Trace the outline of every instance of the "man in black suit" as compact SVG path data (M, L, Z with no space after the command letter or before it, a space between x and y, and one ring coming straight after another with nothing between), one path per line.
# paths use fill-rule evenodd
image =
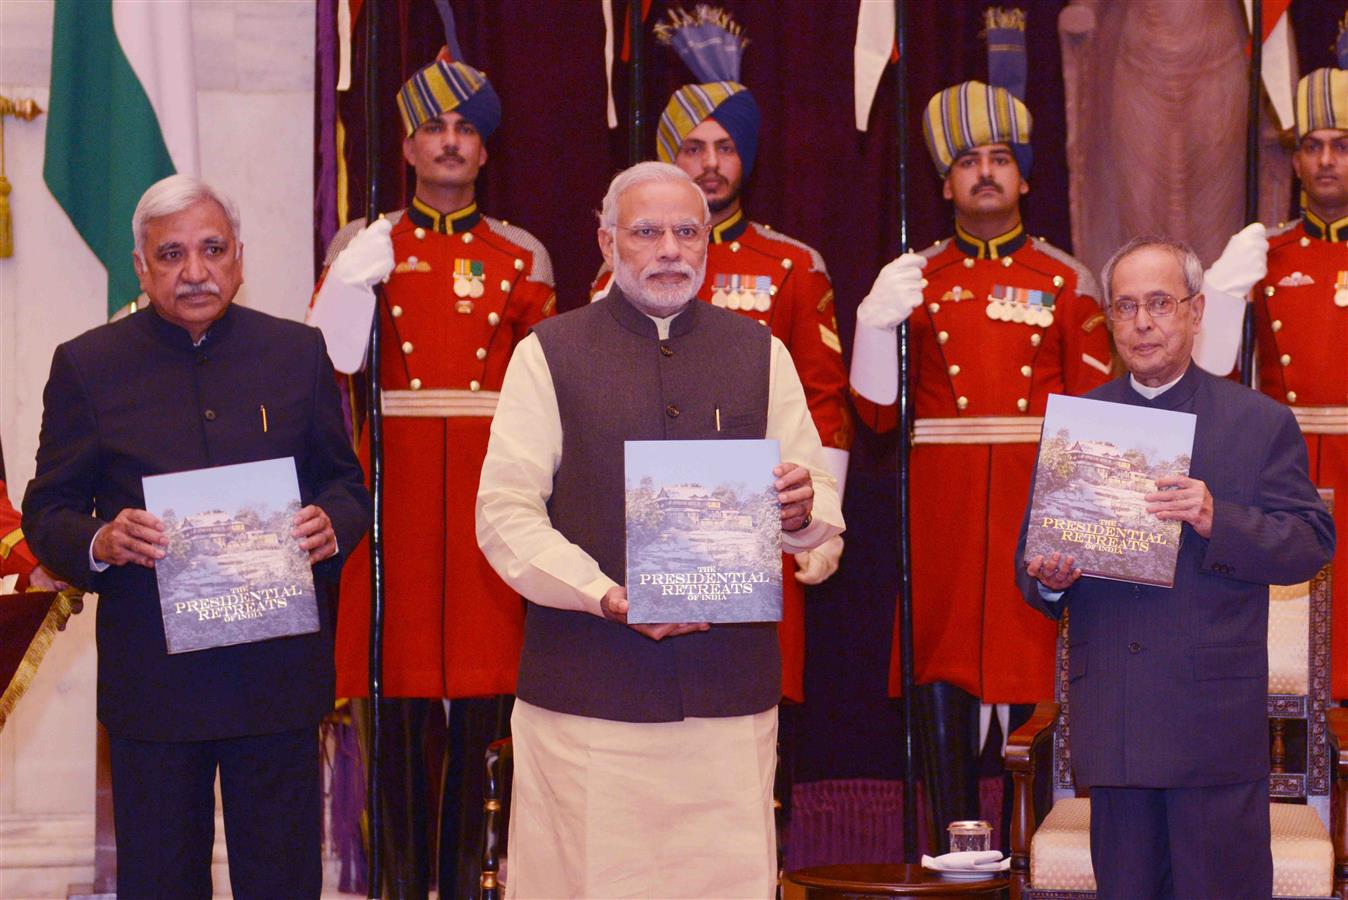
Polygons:
M110 735L120 897L210 897L215 777L219 770L232 885L236 897L317 897L321 890L321 799L317 725L333 702L332 621L322 594L370 522L370 500L344 430L338 395L323 341L317 330L230 304L243 280L238 213L232 201L199 180L173 175L146 190L133 216L134 263L150 307L58 346L46 390L36 473L23 502L23 528L38 556L68 581L100 595L97 620L99 717ZM167 654L154 567L167 545L162 523L145 509L141 477L287 456L294 457L303 507L294 519L293 538L310 557L319 597L319 632L172 655Z
M1308 477L1306 447L1290 411L1256 392L1208 374L1190 361L1203 313L1202 267L1190 249L1165 239L1135 239L1115 253L1103 270L1105 307L1119 354L1130 373L1087 394L1092 399L1193 413L1197 418L1190 475L1159 478L1145 502L1156 517L1183 523L1174 588L1153 587L1082 576L1070 555L1035 556L1018 575L1026 601L1055 619L1070 605L1069 696L1072 713L1072 753L1077 787L1091 789L1091 852L1100 898L1270 897L1272 889L1268 787L1269 757L1266 720L1268 584L1294 584L1311 578L1331 557L1335 542L1334 525ZM1025 527L1017 559L1024 559Z

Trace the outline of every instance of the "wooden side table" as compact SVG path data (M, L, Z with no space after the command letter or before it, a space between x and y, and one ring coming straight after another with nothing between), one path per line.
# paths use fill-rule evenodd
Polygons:
M985 879L969 881L951 879L914 864L851 864L806 868L787 873L786 879L804 888L806 900L851 900L855 898L918 896L926 898L1004 898L1008 895L1009 879L1004 873L998 873Z

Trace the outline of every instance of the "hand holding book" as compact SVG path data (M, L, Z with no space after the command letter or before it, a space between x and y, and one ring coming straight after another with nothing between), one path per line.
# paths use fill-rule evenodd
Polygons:
M153 569L156 560L165 557L165 547L168 543L161 520L146 510L124 507L112 521L101 527L95 535L91 549L94 559L99 562L117 566L133 563Z
M1146 511L1162 520L1171 520L1189 523L1198 535L1206 539L1210 538L1213 522L1214 499L1203 481L1189 477L1176 475L1156 479L1157 491L1145 495L1144 500L1147 504Z
M629 608L626 587L616 586L607 591L600 604L601 611L606 619L625 625L642 634L656 641L689 633L708 630L710 626L707 622L697 623L629 624L626 616Z
M1042 555L1036 556L1027 562L1027 573L1038 581L1047 590L1058 593L1065 591L1082 576L1082 570L1074 567L1074 560L1072 556L1055 552L1046 558Z

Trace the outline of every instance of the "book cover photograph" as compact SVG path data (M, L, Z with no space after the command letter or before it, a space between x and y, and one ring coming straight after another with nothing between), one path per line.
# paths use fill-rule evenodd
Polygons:
M294 517L301 507L294 458L285 458L210 468L142 478L147 510L163 521L168 542L165 555L155 566L168 654L173 654L319 631L319 618L309 558L291 534Z
M1155 492L1158 477L1189 474L1196 417L1191 414L1053 394L1048 398L1035 477L1024 559L1060 552L1072 556L1084 575L1166 587L1172 587L1182 526L1179 521L1163 521L1146 512L1145 494Z
M628 621L634 624L702 622L717 623L780 621L782 608L781 514L772 472L781 459L777 440L691 440L687 441L625 441L626 573L629 606Z

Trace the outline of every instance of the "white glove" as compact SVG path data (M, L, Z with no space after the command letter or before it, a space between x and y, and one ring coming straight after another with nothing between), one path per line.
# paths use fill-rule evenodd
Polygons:
M795 574L796 580L807 585L816 585L823 582L837 571L844 546L843 538L836 534L815 548L795 554L798 570Z
M1264 225L1256 221L1233 235L1220 256L1205 273L1204 284L1232 296L1245 297L1259 280L1263 279L1267 273L1267 256L1269 246Z
M388 276L394 268L395 264L393 247L390 236L392 221L382 217L358 232L338 255L329 268L328 278L335 278L349 286L371 287Z
M878 275L870 292L858 308L857 319L860 324L873 328L881 328L893 331L923 302L922 291L924 283L921 273L927 262L925 257L910 252L902 255L884 266Z

